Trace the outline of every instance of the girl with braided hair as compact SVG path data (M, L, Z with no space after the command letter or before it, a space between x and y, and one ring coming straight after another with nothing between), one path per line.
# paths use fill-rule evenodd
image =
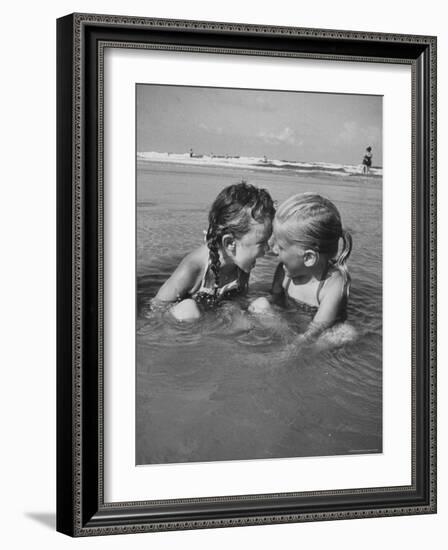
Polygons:
M317 194L303 193L291 197L279 206L274 221L274 242L273 251L279 258L280 262L274 276L272 288L272 302L283 306L290 305L310 315L312 320L306 332L297 340L302 341L314 340L325 330L346 319L346 309L350 285L350 277L346 264L352 248L352 239L350 234L343 229L340 215L335 205L329 200ZM259 298L250 305L249 310L253 313L273 313L271 302L264 298Z
M221 191L215 200L209 212L209 225L206 235L205 243L185 257L174 272L158 291L154 301L159 304L176 303L169 309L175 318L182 321L198 319L204 309L209 309L224 299L247 290L250 272L255 266L257 258L263 257L267 249L267 244L272 232L272 222L275 212L272 199L267 191L242 182L227 187Z

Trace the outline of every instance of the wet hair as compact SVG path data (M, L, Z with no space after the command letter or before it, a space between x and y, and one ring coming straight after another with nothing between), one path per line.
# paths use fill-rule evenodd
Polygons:
M334 204L329 200L317 194L311 193L304 193L292 196L280 205L276 213L275 221L278 226L277 231L285 237L287 241L298 244L305 249L310 249L320 253L328 255L330 261L341 273L344 283L344 293L348 296L351 279L347 267L346 262L350 255L352 248L352 238L349 232L343 229L340 213ZM339 243L342 239L342 247L339 253Z
M220 268L219 251L222 241L222 237L227 234L231 234L236 239L240 239L250 231L250 227L253 222L264 223L266 219L272 220L275 214L275 210L272 198L266 190L241 181L240 183L231 185L223 189L216 198L211 207L208 218L209 224L206 236L206 241L209 251L210 267L213 273L215 282L215 290L219 285L219 272Z

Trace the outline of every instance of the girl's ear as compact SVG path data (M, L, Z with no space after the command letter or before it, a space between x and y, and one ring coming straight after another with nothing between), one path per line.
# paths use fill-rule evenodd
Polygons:
M316 265L319 259L319 253L313 250L308 249L310 250L306 250L303 256L305 266L308 267L312 267Z
M222 238L222 245L223 249L230 253L234 252L236 245L234 236L230 234L224 234Z

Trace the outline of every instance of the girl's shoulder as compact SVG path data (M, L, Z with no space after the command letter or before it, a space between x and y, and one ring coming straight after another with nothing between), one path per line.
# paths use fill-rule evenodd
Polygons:
M206 267L208 260L208 249L205 245L201 245L192 251L187 254L180 262L179 267L187 268L194 271L202 270Z
M208 256L208 250L206 246L201 246L186 254L178 265L172 276L182 282L186 289L190 292L197 287L202 277L207 266Z
M193 292L197 288L200 283L204 267L204 254L200 247L186 255L181 261L171 275L160 288L156 296L159 301L166 302L174 302L187 296Z
M328 271L323 285L322 286L319 293L319 297L320 301L324 298L330 295L332 296L337 295L343 297L344 294L345 282L343 275L337 267L332 266Z

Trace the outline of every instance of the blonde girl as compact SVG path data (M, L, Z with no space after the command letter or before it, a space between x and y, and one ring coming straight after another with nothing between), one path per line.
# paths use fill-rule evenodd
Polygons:
M291 197L281 204L275 215L273 234L273 251L278 257L280 261L274 276L272 288L272 302L283 306L290 305L309 314L311 319L310 324L302 339L314 339L326 329L346 319L346 310L350 287L350 277L346 263L352 249L352 239L350 234L343 229L341 217L337 208L331 201L317 194L311 193L303 193ZM271 306L265 298L260 298L251 304L250 311L254 313L267 313Z

